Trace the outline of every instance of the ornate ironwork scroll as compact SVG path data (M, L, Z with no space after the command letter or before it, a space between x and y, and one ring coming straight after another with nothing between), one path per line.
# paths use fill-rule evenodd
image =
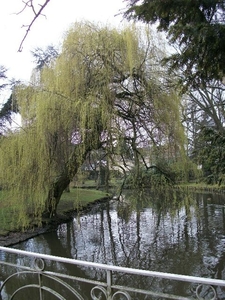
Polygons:
M120 295L121 296L122 294L124 300L131 300L131 297L128 292L124 291L118 291L111 295L109 295L108 296L107 291L104 287L100 286L94 286L96 287L92 288L91 293L92 300L98 300L102 299L102 295L104 295L105 299L105 300L110 299L114 300L116 297L116 296ZM96 290L98 292L98 296L96 292Z
M47 278L55 282L59 286L63 287L63 289L68 291L74 296L73 299L84 300L84 298L70 285L61 279L53 275L53 276L44 273L45 267L45 263L44 259L39 258L35 258L34 261L33 265L34 269L30 269L30 271L18 271L14 273L7 277L3 283L1 284L0 291L0 295L3 290L8 283L9 285L11 281L16 278L26 275L26 277L29 281L29 275L36 275L37 279L37 283L28 283L23 285L18 288L15 289L9 298L10 299L14 299L20 292L25 290L28 289L37 289L39 292L39 299L42 300L43 298L43 292L48 293L55 296L57 300L58 299L62 300L66 300L66 299L63 295L51 288L42 284L43 280L43 278ZM18 265L16 265L17 267L18 269ZM20 267L23 268L23 266Z

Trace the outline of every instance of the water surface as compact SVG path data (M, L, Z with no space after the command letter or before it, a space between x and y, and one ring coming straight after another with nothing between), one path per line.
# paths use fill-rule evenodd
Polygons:
M225 199L223 195L209 194L186 194L172 192L169 196L162 193L155 195L148 193L136 195L132 192L127 192L121 201L111 200L95 206L87 213L75 215L72 222L60 225L56 231L38 236L15 246L20 249L88 261L149 270L222 279L225 279ZM120 278L114 278L121 283L132 286L137 285L140 289L149 286L155 287L168 292L174 287L176 292L185 295L191 295L190 287L184 284L178 284L172 285L164 281L144 278L131 280L130 276L124 276ZM73 273L90 278L102 280L105 276L101 272L86 270L82 268L71 269L68 267L54 266L60 268L62 272ZM223 292L220 299L224 299Z

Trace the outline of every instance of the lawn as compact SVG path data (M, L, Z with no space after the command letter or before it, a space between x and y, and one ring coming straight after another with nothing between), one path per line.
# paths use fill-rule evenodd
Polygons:
M99 199L106 197L107 195L106 193L98 190L77 188L71 188L69 194L68 192L64 192L62 196L61 200L58 206L58 210L57 210L59 214L64 213L68 211L81 208L87 205L88 204L93 202Z

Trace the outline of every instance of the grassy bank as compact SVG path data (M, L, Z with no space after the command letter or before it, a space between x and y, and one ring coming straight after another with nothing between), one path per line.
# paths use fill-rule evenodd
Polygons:
M76 210L82 209L89 204L99 199L106 197L107 195L106 193L98 190L87 189L71 188L69 192L64 192L60 201L57 212L60 215L64 215L69 212ZM6 235L11 231L15 231L19 230L19 225L15 221L15 217L17 214L17 210L16 206L12 207L4 200L5 196L5 192L0 191L0 235ZM32 225L32 219L31 222Z
M60 203L59 203L57 212L60 214L63 214L69 211L74 210L81 209L91 203L92 203L97 200L108 196L107 195L106 193L101 191L92 189L77 188L73 188L69 190L71 191L63 193Z

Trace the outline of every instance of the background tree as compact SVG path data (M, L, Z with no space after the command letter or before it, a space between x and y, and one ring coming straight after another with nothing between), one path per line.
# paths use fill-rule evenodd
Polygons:
M7 70L4 66L0 66L0 96L4 94L3 100L7 94L10 93L12 94L9 96L7 101L3 103L2 104L0 108L0 133L2 134L9 129L9 125L13 124L12 123L14 113L18 113L18 110L14 95L13 96L13 91L15 87L18 83L18 81L12 80L10 80L7 76Z
M4 134L4 132L8 129L7 124L12 124L13 120L13 114L18 112L17 104L14 98L13 94L11 94L9 98L2 106L0 110L0 125L1 133Z
M7 75L6 74L7 70L4 66L0 65L0 92L7 86L6 79L7 79Z
M225 139L224 135L214 128L214 127L204 126L199 133L196 148L194 152L197 162L202 165L204 180L207 184L218 184L220 185L225 182L225 146Z
M208 82L204 87L203 85L193 88L189 88L189 94L185 96L184 107L184 124L186 124L187 130L187 134L189 138L188 149L188 155L196 162L203 167L203 174L207 177L214 177L213 182L217 183L219 179L225 172L223 164L223 154L221 156L223 144L225 131L224 124L224 118L225 114L224 109L225 100L224 96L224 85L217 80L213 80ZM217 154L217 160L214 159ZM217 164L217 168L215 168L215 164Z
M44 49L38 47L36 48L32 51L31 52L35 61L36 66L35 69L40 71L42 68L46 67L50 67L50 63L51 64L55 61L59 54L57 49L53 45L49 45Z
M22 118L23 129L15 133L1 139L1 171L1 178L2 186L9 191L11 201L17 201L19 196L21 208L21 214L17 220L25 226L27 221L25 217L29 204L36 216L40 217L43 211L51 215L55 214L62 193L77 173L91 151L100 149L107 154L112 164L117 161L116 157L122 153L120 150L126 142L127 147L132 155L132 160L137 169L138 180L139 162L144 159L139 149L145 145L160 147L163 143L173 156L179 156L178 149L182 150L183 134L180 124L179 105L179 97L175 92L164 85L166 74L163 68L157 63L163 54L154 42L148 28L140 28L133 26L121 30L105 27L99 27L90 23L76 23L67 34L60 55L50 64L43 67L40 72L39 82L35 81L34 85L25 86L21 85L17 90L17 102ZM123 154L123 165L128 163Z

